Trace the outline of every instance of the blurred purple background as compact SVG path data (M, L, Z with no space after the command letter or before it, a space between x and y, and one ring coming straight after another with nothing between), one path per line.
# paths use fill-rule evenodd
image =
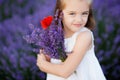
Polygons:
M27 44L23 37L28 31L29 33L29 24L34 24L34 25L39 27L40 26L39 21L46 16L49 15L53 14L53 12L56 0L0 0L0 79L3 80L45 80L46 74L40 71L36 65L36 55L33 51L32 53L31 45ZM120 27L120 0L107 0L103 1L99 0L94 0L93 4L93 8L96 21L96 27L94 31L95 43L95 50L97 58L98 58L103 70L105 75L108 80L119 80L120 78Z

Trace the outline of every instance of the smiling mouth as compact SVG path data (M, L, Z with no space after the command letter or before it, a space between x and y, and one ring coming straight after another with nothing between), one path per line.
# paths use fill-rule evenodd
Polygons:
M72 24L77 27L81 27L83 25L81 24Z

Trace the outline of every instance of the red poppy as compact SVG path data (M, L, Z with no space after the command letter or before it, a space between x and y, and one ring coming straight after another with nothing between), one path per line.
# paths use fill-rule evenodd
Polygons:
M46 17L40 22L43 29L47 29L50 25L53 19L53 17L51 16L47 16L49 17Z

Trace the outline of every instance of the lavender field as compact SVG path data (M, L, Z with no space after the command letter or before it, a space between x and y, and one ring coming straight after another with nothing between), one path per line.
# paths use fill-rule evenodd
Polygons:
M27 43L22 37L30 31L29 26L31 24L40 27L40 20L46 16L51 15L52 15L56 0L0 0L0 80L45 80L46 74L40 71L36 65L36 55L37 54L32 51L32 46L28 44ZM98 58L103 70L107 80L119 80L120 78L120 27L120 9L119 11L120 5L120 0L103 0L105 1L98 0L94 0L93 7L94 14L96 22L96 27L94 31L95 43L95 50L97 58Z

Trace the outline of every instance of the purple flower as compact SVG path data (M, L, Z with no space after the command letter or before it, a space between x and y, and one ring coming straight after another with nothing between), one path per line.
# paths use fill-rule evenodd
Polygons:
M31 34L26 36L27 37L23 37L27 40L26 41L36 46L37 47L36 51L38 51L37 54L39 51L40 49L44 49L44 54L46 54L50 56L52 58L61 59L63 61L65 60L66 56L64 44L64 35L62 26L61 21L62 19L60 17L58 18L57 19L55 15L55 18L52 22L50 26L46 29L44 30L40 28L35 28L35 26ZM59 12L56 12L56 16L58 13ZM58 24L56 24L56 22L57 20ZM62 14L61 15L62 17Z
M114 44L119 44L120 42L120 36L118 35L117 35L114 40Z
M114 26L111 24L107 25L106 26L106 32L111 33L114 31Z
M4 0L0 0L0 6L2 4Z

